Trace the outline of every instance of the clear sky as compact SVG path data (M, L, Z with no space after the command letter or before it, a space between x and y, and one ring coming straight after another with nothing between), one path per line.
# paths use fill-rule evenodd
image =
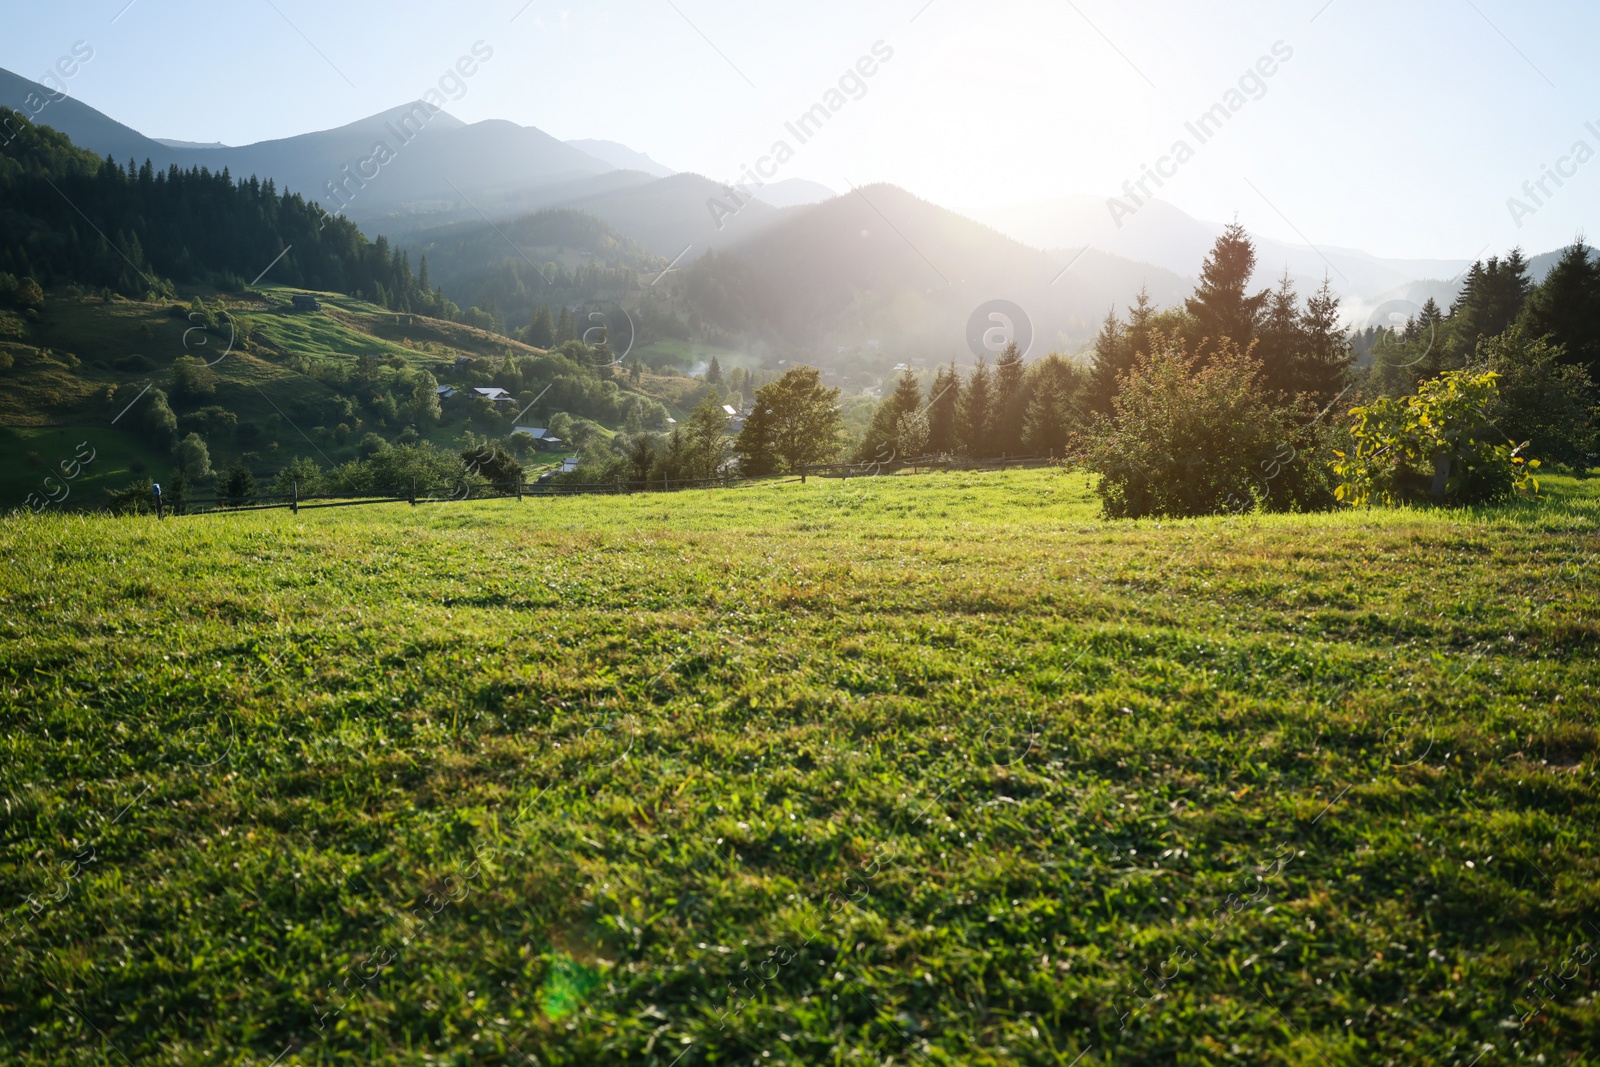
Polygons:
M1562 162L1580 139L1600 153L1600 5L1590 0L1237 0L1225 3L1166 0L605 0L596 3L501 0L467 2L278 0L65 0L6 2L0 65L36 80L81 40L94 54L65 85L75 97L150 136L240 144L336 126L420 96L479 39L494 51L449 111L466 121L505 118L567 138L620 140L670 166L730 180L881 41L894 53L781 172L835 187L887 180L955 210L1075 194L1111 195L1185 139L1194 149L1160 194L1199 218L1240 220L1260 234L1400 256L1470 257L1518 243L1535 252L1565 244L1587 225L1600 238L1600 159ZM1203 145L1183 126L1220 102L1278 41L1292 52ZM1535 203L1521 188L1550 165L1572 173ZM1506 201L1516 195L1532 210L1517 224Z

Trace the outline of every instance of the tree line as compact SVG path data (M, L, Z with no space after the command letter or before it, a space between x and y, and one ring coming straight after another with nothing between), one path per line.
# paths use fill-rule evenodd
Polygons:
M172 297L175 283L205 284L236 291L269 267L275 280L304 288L355 294L396 311L436 314L455 310L439 290L430 292L412 271L405 251L391 249L385 237L370 241L348 219L329 217L298 194L278 192L272 180L236 179L226 170L157 168L96 157L51 128L15 120L18 133L0 153L0 282L14 294L71 282L153 301ZM0 123L17 115L0 107Z
M1085 363L1051 354L1031 364L1009 345L992 368L982 359L965 375L953 364L938 369L927 387L908 369L877 408L852 458L867 463L941 452L986 458L1027 453L1067 457L1099 471L1108 512L1115 514L1197 514L1248 506L1287 509L1328 507L1355 494L1343 446L1360 455L1359 426L1377 426L1379 410L1397 427L1408 425L1398 411L1449 412L1458 425L1448 444L1416 445L1413 460L1385 473L1387 488L1362 499L1486 499L1535 484L1525 475L1541 463L1586 470L1596 459L1594 374L1600 350L1600 262L1581 241L1568 249L1541 284L1533 285L1520 250L1473 265L1447 313L1431 301L1404 327L1351 333L1341 321L1341 303L1328 279L1303 298L1287 274L1269 290L1252 288L1258 257L1249 234L1238 224L1227 227L1206 258L1195 290L1180 308L1156 309L1144 291L1123 314L1108 313ZM1406 452L1392 437L1367 452L1390 463ZM1421 398L1414 404L1384 405L1402 398Z

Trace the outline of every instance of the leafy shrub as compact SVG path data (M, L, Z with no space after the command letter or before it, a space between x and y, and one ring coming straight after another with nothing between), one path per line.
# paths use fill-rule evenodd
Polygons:
M223 500L231 506L241 506L255 502L256 496L256 484L253 473L241 463L233 466L228 472L223 481Z
M1531 338L1520 325L1494 338L1480 342L1477 354L1480 365L1498 374L1499 399L1490 412L1493 421L1513 443L1528 442L1528 453L1544 461L1583 471L1591 465L1596 448L1595 392L1585 367L1563 363L1564 349L1545 338Z
M270 488L271 494L287 497L296 492L302 498L317 495L324 491L324 477L320 466L313 460L307 457L296 457L286 467L279 471Z
M509 452L498 445L480 445L464 450L460 455L468 472L479 475L502 493L510 493L516 490L502 487L524 480L522 464Z
M216 393L217 375L204 361L192 356L185 355L175 360L172 366L172 381L175 395L181 400L196 401L212 398Z
M1107 517L1196 516L1261 505L1282 510L1292 506L1288 482L1281 479L1285 466L1303 461L1292 443L1297 435L1289 410L1272 407L1259 383L1260 364L1227 340L1203 358L1189 355L1177 337L1158 337L1148 355L1141 355L1120 383L1111 419L1099 418L1086 449L1084 462L1101 476L1098 489Z
M1342 480L1335 493L1338 499L1355 507L1371 504L1399 505L1424 502L1465 505L1495 502L1516 493L1539 490L1532 473L1540 461L1526 459L1490 418L1498 399L1496 372L1448 371L1422 384L1415 396L1383 397L1352 410L1352 449L1338 452L1333 471Z
M147 477L139 479L120 489L107 490L109 510L114 514L125 515L154 513L154 488L152 480Z

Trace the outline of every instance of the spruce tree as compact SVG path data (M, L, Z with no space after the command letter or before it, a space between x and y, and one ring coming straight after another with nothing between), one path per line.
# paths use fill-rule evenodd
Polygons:
M532 315L527 334L528 344L534 347L548 350L555 344L555 327L553 323L550 308L546 306L538 306Z
M706 382L715 387L720 387L723 383L723 377L718 359L715 355L711 356L705 378Z
M577 340L577 336L573 316L569 310L564 305L561 309L555 330L554 345L559 346L569 341Z
M1479 343L1502 333L1516 321L1532 287L1527 275L1527 264L1520 249L1513 249L1504 260L1492 256L1486 263L1475 263L1469 273L1463 288L1451 308L1451 355L1456 366L1462 365L1476 350Z
M898 378L894 392L880 404L856 453L857 462L888 463L904 454L898 437L901 420L919 411L922 405L922 393L914 374L907 368Z
M1088 403L1093 412L1108 415L1113 411L1113 402L1118 390L1118 377L1126 374L1128 361L1124 357L1126 342L1122 325L1114 310L1108 312L1094 345L1090 376Z
M1295 363L1291 392L1309 394L1320 408L1333 401L1347 385L1354 358L1347 336L1339 320L1340 298L1333 292L1330 279L1326 275L1319 290L1309 298L1300 320L1300 328L1305 347Z
M1254 339L1263 307L1269 296L1267 290L1250 295L1247 289L1257 264L1254 243L1242 226L1236 222L1228 226L1204 261L1200 281L1193 296L1186 301L1186 309L1194 317L1196 334L1192 341L1208 340L1211 348L1216 348L1224 338L1230 339L1242 351Z
M973 458L988 458L992 453L989 435L992 382L991 374L984 358L980 355L977 365L965 386L961 397L958 436L961 449Z
M961 376L953 363L939 369L930 388L927 408L929 431L927 447L930 453L953 453L958 447L959 404L961 395Z
M1028 399L1024 389L1025 364L1016 343L1007 344L996 362L994 398L991 405L989 438L992 449L1000 454L1017 455L1022 451L1022 434Z
M1257 345L1253 355L1262 363L1262 384L1267 390L1291 396L1295 393L1297 381L1297 365L1301 358L1305 342L1298 294L1286 269L1277 287L1269 296L1257 334Z
M1564 350L1564 361L1584 367L1592 381L1600 381L1600 264L1583 241L1579 240L1567 248L1541 284L1530 295L1519 320L1531 337L1547 336Z

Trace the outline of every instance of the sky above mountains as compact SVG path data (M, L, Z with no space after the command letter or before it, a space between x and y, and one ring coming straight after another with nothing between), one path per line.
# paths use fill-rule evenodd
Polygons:
M734 3L730 0L631 0L578 4L493 0L455 7L409 0L331 5L302 0L56 0L8 11L0 66L55 86L147 135L237 145L341 125L435 91L461 120L507 119L563 137L617 140L669 166L731 181L758 165L769 179L807 178L840 189L886 180L959 212L1083 193L1118 198L1107 217L1125 217L1156 195L1201 218L1239 218L1253 231L1285 241L1361 248L1380 255L1469 258L1521 244L1534 252L1568 243L1600 208L1600 71L1586 54L1600 35L1600 4L1498 0L1278 0L1199 5L1177 0L939 0Z

